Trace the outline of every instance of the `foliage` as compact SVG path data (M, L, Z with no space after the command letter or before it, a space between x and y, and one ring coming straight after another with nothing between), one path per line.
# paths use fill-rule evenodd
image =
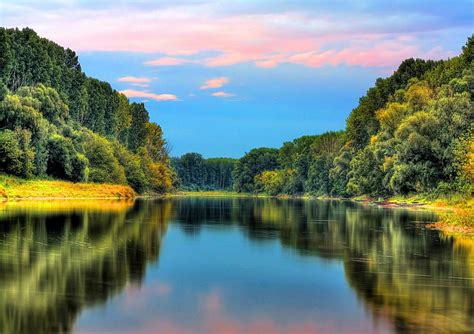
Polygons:
M85 155L89 161L89 166L90 170L89 177L90 181L95 182L115 183L120 184L126 184L125 169L119 162L114 153L113 145L104 138L90 131L84 131L82 134L83 137L81 141L84 143L84 147Z
M154 191L170 191L173 178L168 156L168 148L161 129L157 124L149 122L149 115L143 104L130 103L126 97L113 89L108 83L86 77L81 68L75 53L37 35L33 30L26 28L22 30L0 28L0 133L0 146L3 151L0 169L4 172L24 177L51 177L79 182L87 182L130 184L137 192Z
M284 189L286 179L285 171L281 170L274 171L265 171L255 176L255 192L262 192L272 196L274 196L282 193Z
M177 180L180 189L188 191L211 190L231 190L232 186L232 171L236 162L236 159L226 158L216 158L204 159L199 153L187 153L178 158L173 158L171 161L173 168L177 174Z
M359 104L350 114L345 132L330 132L315 136L305 136L284 144L278 151L277 164L261 169L262 163L257 159L263 152L248 154L239 160L234 170L234 189L241 192L256 191L274 195L279 193L292 194L308 193L313 195L348 196L360 195L383 196L416 193L428 193L442 195L453 193L462 193L472 197L474 185L472 159L473 155L474 93L474 37L470 37L460 56L438 62L410 59L404 61L390 77L376 80L375 87L369 89L366 95L360 99Z
M24 176L24 171L22 161L22 157L24 153L21 149L19 143L17 136L14 131L8 130L0 131L0 169L2 172L19 176Z
M240 192L255 192L255 176L265 171L270 171L278 169L280 165L278 161L279 150L270 148L258 148L252 150L237 161L237 162L232 173L234 190Z

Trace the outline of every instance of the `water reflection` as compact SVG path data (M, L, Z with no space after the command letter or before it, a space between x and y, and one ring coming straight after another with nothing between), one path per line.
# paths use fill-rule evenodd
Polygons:
M0 333L100 332L111 330L119 332L217 332L247 333L308 332L328 333L332 332L469 333L474 330L474 248L472 241L445 237L438 232L425 229L423 223L436 219L431 213L374 208L349 202L230 198L177 198L156 201L118 202L65 202L43 204L33 203L8 204L0 213ZM93 304L103 305L106 300L110 301L104 309L98 311ZM75 326L76 317L86 310ZM357 310L361 304L366 312ZM146 273L147 265L152 272Z
M218 223L246 225L245 233L252 239L278 238L283 246L297 250L301 254L343 260L347 281L367 308L377 316L388 318L393 324L395 331L403 333L407 332L418 333L423 332L472 333L474 329L474 244L472 240L445 237L439 232L425 229L423 222L436 220L433 214L420 211L392 210L360 205L352 202L328 201L314 202L310 201L265 199L257 200L241 199L227 200L205 199L182 199L174 204L174 216L179 217L184 229L200 230L200 223L210 224Z
M161 240L166 228L166 222L170 213L170 202L157 206L144 202L137 203L117 202L69 202L58 202L37 203L29 202L5 204L0 214L0 333L58 333L69 332L72 328L76 317L83 308L96 303L102 303L110 296L121 291L128 281L141 280L144 274L147 262L158 258Z

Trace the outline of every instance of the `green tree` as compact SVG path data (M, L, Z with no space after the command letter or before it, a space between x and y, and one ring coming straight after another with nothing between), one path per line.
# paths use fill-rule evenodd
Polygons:
M20 147L18 139L15 132L7 129L0 131L0 170L5 173L20 176L24 175L22 159L23 153Z
M148 133L147 125L149 120L149 115L143 103L132 103L130 106L130 111L132 119L131 126L129 131L128 140L128 147L132 152L137 152L139 148L144 147L147 141L147 137Z
M278 150L270 148L258 148L252 150L239 159L234 168L233 173L234 190L238 192L251 192L255 191L254 179L256 175L261 173L264 171L270 171L278 169L280 166L278 162Z
M93 182L102 183L107 183L126 184L125 170L114 155L114 150L112 144L107 139L89 131L84 131L82 134L82 141L84 144L85 155L89 161L89 180Z

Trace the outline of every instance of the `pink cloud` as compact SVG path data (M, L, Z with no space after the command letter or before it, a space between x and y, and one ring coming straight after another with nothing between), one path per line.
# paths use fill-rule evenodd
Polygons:
M149 92L130 89L126 89L119 92L130 98L135 98L139 97L148 98L152 99L156 101L174 101L178 100L177 96L173 94L157 94Z
M228 77L216 77L218 78L214 78L207 80L202 86L201 84L200 89L206 89L219 88L228 83L229 81Z
M219 92L212 93L211 95L215 97L225 97L223 98L231 97L235 96L235 94L229 93L223 91L219 91Z
M142 8L124 5L90 9L73 5L73 9L59 6L47 9L31 7L26 11L8 7L13 5L6 4L5 9L17 15L4 15L3 26L32 27L41 35L79 51L115 51L161 53L167 56L145 62L148 66L174 66L191 63L207 66L226 66L249 62L259 67L270 68L283 63L291 63L313 67L343 64L358 66L395 66L406 57L426 57L430 55L430 41L421 40L416 29L406 32L399 38L394 38L394 31L399 28L405 18L381 17L359 14L348 19L343 16L293 11L289 12L241 13L231 11L223 15L218 4L207 3L157 8ZM441 49L435 52L437 57L444 58L451 54L445 50ZM194 54L193 60L180 57ZM63 29L64 26L74 26L76 29ZM387 44L392 47L386 49L382 48ZM209 53L216 54L210 57Z
M126 77L121 77L116 80L120 82L139 83L148 83L152 81L152 79L147 77L140 77L128 76L124 76Z
M157 59L144 62L145 65L154 66L174 66L183 64L190 61L184 59L172 57L163 57Z

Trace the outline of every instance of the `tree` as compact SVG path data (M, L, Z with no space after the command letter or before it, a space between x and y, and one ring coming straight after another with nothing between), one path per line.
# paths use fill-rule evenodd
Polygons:
M255 186L255 192L259 193L262 192L272 196L274 196L282 193L286 182L285 177L285 172L282 170L278 170L274 171L264 171L261 173L256 175L254 180Z
M113 145L103 137L100 136L89 131L83 131L81 140L84 145L85 155L89 161L89 180L93 182L102 183L126 184L125 170L114 155Z
M153 161L158 162L158 161L162 162L166 162L168 159L168 153L166 150L166 142L163 137L163 132L160 126L155 123L146 123L146 137L145 146L149 155Z
M132 152L137 152L139 148L144 147L146 143L148 133L147 124L149 120L149 115L143 103L132 103L130 106L130 111L132 119L131 126L129 131L128 140L128 147Z
M25 86L21 87L17 90L16 94L23 97L29 97L35 99L39 102L39 111L49 122L59 126L65 123L69 116L69 108L66 104L61 98L57 91L51 87L47 87L42 84L34 86Z
M0 170L5 173L19 176L23 176L24 174L22 159L23 153L20 147L18 139L15 132L7 129L0 131Z
M73 172L73 163L72 165L73 156L75 153L71 140L62 136L58 134L54 134L48 141L48 147L49 155L47 167L47 173L55 178L66 179L68 180L72 178Z
M134 154L129 151L124 147L118 143L114 143L114 149L115 155L120 163L124 168L126 179L128 184L138 193L144 193L147 189L148 185L145 173L141 165L141 159L138 155Z
M237 162L233 171L233 177L234 183L233 187L235 191L242 192L252 192L255 190L254 177L264 171L270 171L278 169L280 166L278 162L278 150L270 148L258 148L252 150L241 158Z
M167 148L161 129L158 125L149 123L148 113L143 104L130 104L127 98L113 89L108 83L87 77L82 71L76 53L38 36L33 30L26 28L21 30L0 28L0 131L9 130L14 132L19 144L13 147L13 152L18 145L21 152L20 159L23 165L21 172L23 176L35 175L41 177L51 176L76 181L86 181L90 172L90 179L95 182L129 183L137 189L146 190L149 186L142 167L142 159L137 155L126 151L126 147L135 152L146 145L152 161L161 163L151 168L169 177L170 171ZM118 160L113 149L116 140L121 143L122 157ZM167 184L168 180L162 179L163 184Z

